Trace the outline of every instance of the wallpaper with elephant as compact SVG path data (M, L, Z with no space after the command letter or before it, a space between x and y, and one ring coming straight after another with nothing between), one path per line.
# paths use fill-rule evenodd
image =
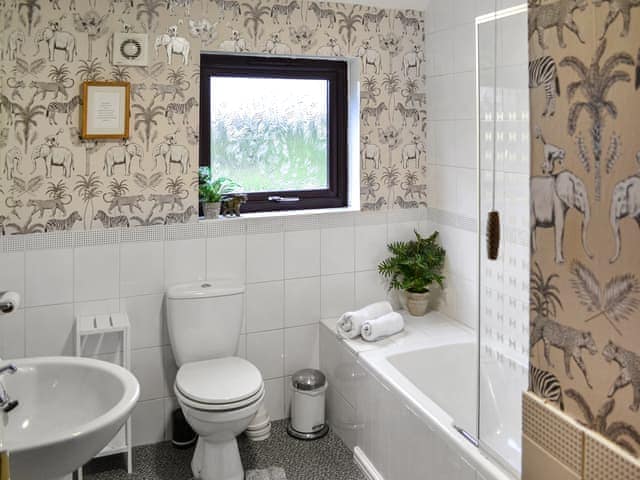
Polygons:
M530 390L636 456L640 455L640 248L640 139L637 120L640 107L640 12L640 2L592 0L530 0L529 5L529 78L531 98L531 337L531 355Z
M0 0L3 28L0 37L2 91L0 101L0 235L62 230L138 226L194 221L197 217L198 124L199 112L199 57L201 50L360 57L361 63L361 208L370 210L425 207L425 130L424 29L422 12L385 10L370 7L301 0L22 0ZM87 141L78 136L81 107L80 86L84 80L118 80L131 82L131 137L125 141ZM145 67L124 67L111 64L114 32L149 33L150 63Z

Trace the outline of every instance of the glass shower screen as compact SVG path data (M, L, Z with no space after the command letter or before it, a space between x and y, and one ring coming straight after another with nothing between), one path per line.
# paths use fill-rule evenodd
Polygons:
M521 458L521 394L527 387L529 319L529 113L527 8L526 4L476 17L476 54L479 209L480 228L479 269L479 401L478 440L481 449L514 473L519 473ZM487 213L492 210L500 211L501 237L498 260L488 260L485 237Z

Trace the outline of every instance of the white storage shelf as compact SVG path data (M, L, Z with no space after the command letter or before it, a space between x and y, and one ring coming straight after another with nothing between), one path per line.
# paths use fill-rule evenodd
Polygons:
M89 338L98 339L98 346L106 336L119 335L119 347L122 353L120 365L129 370L131 366L130 329L130 322L126 313L113 313L97 315L85 315L76 317L76 356L93 355L97 352L85 352ZM97 454L95 458L116 454L126 454L128 474L132 474L132 441L131 418L129 418L113 439ZM82 467L77 471L77 480L83 480Z

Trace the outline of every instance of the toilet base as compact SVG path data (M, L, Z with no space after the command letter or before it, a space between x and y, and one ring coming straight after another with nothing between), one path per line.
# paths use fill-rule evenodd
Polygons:
M239 453L237 442L235 437L231 440L219 442L212 442L208 441L202 437L198 437L197 444L191 464L192 471L195 478L202 480L244 480L244 472Z

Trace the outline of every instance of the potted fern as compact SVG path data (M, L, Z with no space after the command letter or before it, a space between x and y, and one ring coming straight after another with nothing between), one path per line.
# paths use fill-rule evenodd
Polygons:
M211 179L211 171L209 167L200 167L199 172L199 199L202 205L203 214L206 219L213 219L218 218L221 207L221 201L223 196L233 192L238 185L230 179L226 177L219 177L215 179Z
M415 240L393 242L387 245L388 250L393 254L378 265L378 271L381 275L389 280L389 290L394 289L406 292L407 308L410 314L416 316L424 315L427 309L429 288L434 282L443 287L444 277L442 273L444 266L446 253L444 249L438 242L438 231L427 237L423 237L415 230Z

